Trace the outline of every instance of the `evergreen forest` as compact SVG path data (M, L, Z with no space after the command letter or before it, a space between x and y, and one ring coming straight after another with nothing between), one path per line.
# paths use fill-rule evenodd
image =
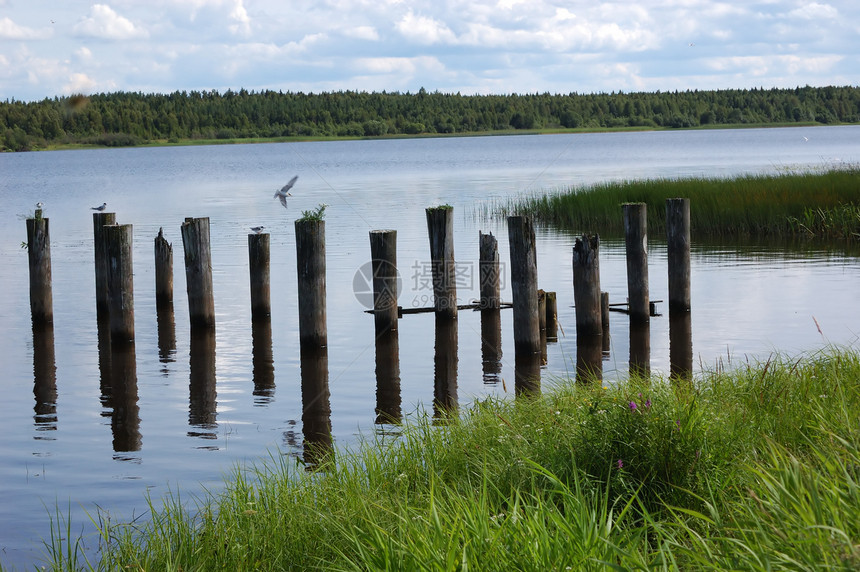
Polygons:
M195 141L331 137L366 137L485 133L547 130L656 129L720 126L860 123L860 87L805 87L789 89L744 89L645 93L465 95L420 90L416 93L339 91L314 94L273 91L179 91L167 94L127 92L47 98L37 102L0 101L0 151L25 151L67 145L129 146L157 142L172 143Z

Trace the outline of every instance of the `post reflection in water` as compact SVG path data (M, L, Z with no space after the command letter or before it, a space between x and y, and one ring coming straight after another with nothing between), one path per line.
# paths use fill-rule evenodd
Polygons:
M111 422L113 437L113 448L116 454L137 451L141 449L142 438L139 429L140 425L136 365L136 354L134 342L119 344L112 344L111 351L110 383L112 390L110 402L112 407ZM125 455L115 455L114 459L123 460L128 460L136 458Z
M215 343L215 329L203 326L192 327L190 345L189 424L193 429L188 431L188 435L208 439L214 439L218 436L214 430L217 426L216 419L216 406Z
M495 385L499 383L502 366L502 342L501 317L499 309L481 310L481 343L483 378L484 384Z
M650 322L637 320L631 317L630 323L629 342L630 347L629 370L630 377L646 378L650 376Z
M44 324L33 324L33 346L34 396L35 400L34 411L34 422L37 432L53 431L57 430L56 402L57 398L56 375L56 367L53 325L49 322ZM40 436L37 433L36 439L43 440L53 439L44 434Z
M458 364L458 320L436 313L435 318L434 382L434 420L439 421L449 419L456 415L458 407L458 386L457 382Z
M110 326L107 319L99 319L97 322L97 333L98 363L100 379L100 400L102 407L101 416L108 418L111 414L112 384L111 383L111 355Z
M261 406L265 405L273 401L275 389L272 335L272 326L270 320L253 320L252 325L252 372L254 387L254 405Z
M691 317L691 312L670 312L669 330L670 342L669 346L670 362L670 379L682 381L692 381L693 361Z
M534 395L540 393L541 384L540 381L540 370L543 359L541 353L515 352L515 395L519 396Z
M376 333L375 349L376 379L377 383L376 398L376 424L398 424L402 421L400 375L399 354L399 331L390 329Z
M577 336L576 381L580 383L585 383L595 381L601 381L603 373L602 366L604 339L603 335L590 336L585 335L581 336Z
M168 375L169 371L165 364L175 362L176 346L176 340L174 308L172 303L164 303L157 306L157 332L159 356L159 362L165 365L161 370L164 375Z
M301 376L303 443L303 461L307 470L311 470L321 466L333 455L331 428L331 413L327 348L306 345L301 350Z

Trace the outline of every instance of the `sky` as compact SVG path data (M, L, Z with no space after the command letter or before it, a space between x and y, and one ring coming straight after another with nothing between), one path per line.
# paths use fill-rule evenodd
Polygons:
M83 0L0 0L0 101L34 101L59 96L127 91L150 93L238 89L321 93L346 90L415 92L420 90L470 94L587 93L857 85L860 80L860 4L857 0L716 2L701 0L621 0L614 2L563 0L111 0L101 3Z

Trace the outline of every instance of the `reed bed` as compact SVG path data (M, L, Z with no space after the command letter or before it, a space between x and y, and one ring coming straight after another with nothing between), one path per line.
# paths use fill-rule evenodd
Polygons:
M658 378L634 379L611 385L555 382L539 396L480 400L454 424L439 426L426 417L408 425L395 441L370 442L313 473L301 470L279 453L253 467L237 468L224 492L188 501L175 495L145 523L101 524L101 560L87 563L71 537L61 532L47 545L53 569L138 570L566 570L644 569L689 570L789 570L858 569L860 556L860 352L834 348L797 359L776 355L764 363L745 362L728 372L719 368L686 385Z
M665 202L666 198L685 197L691 200L691 231L694 236L734 237L739 236L762 236L785 237L797 235L860 240L860 166L849 165L819 171L782 173L773 175L752 175L726 179L692 178L607 182L548 195L524 197L493 206L489 210L494 216L530 215L538 222L577 232L623 235L623 224L620 205L629 202L644 202L649 206L648 231L656 236L665 232Z

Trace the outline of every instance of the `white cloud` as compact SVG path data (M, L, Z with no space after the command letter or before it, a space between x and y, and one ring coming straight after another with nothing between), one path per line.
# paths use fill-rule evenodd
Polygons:
M808 20L819 19L834 19L839 16L838 12L835 8L828 4L822 4L814 2L810 4L806 4L799 8L792 10L789 14L790 16Z
M68 82L63 87L63 92L67 94L80 94L78 93L88 94L92 93L97 84L93 79L89 78L86 74L80 73L74 73L69 78Z
M46 39L51 36L51 29L37 30L17 25L14 21L7 17L4 17L0 19L0 39L15 40L35 40Z
M229 16L235 23L229 26L230 31L236 34L245 35L251 32L250 31L251 21L245 8L242 0L235 0L234 6L230 12Z
M137 27L129 20L119 15L115 11L105 4L93 4L88 17L84 18L74 27L74 31L80 35L113 40L123 40L149 37L144 29Z
M456 39L454 34L447 25L430 17L422 16L417 16L410 10L396 25L397 30L404 36L418 43L425 44L454 43Z
M356 39L372 41L378 41L380 38L379 34L376 28L372 26L358 26L344 29L342 32L344 36L350 37Z

